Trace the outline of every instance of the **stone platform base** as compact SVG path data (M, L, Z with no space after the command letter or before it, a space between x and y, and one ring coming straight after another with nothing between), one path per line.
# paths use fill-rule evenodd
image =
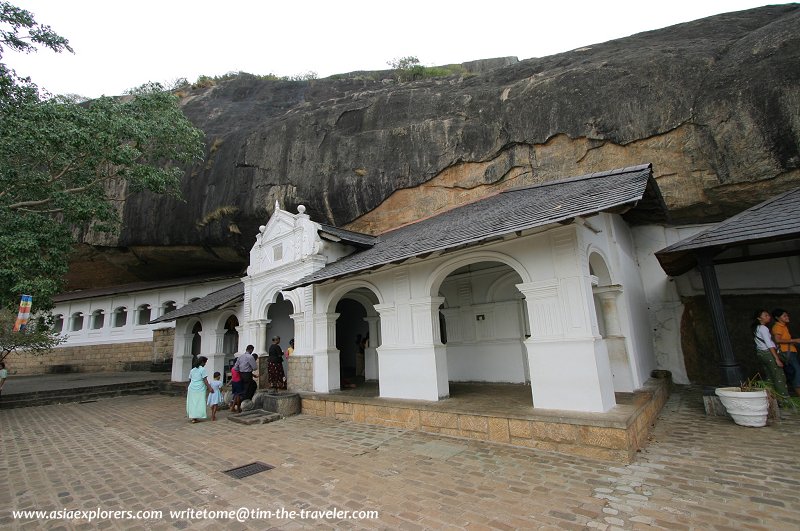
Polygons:
M530 405L530 387L516 384L451 384L451 398L435 402L430 402L349 395L345 392L327 394L317 393L302 393L302 413L311 415L331 417L352 422L402 428L441 435L476 439L624 463L632 463L637 452L647 445L649 432L670 393L671 378L650 378L642 390L632 393L617 393L617 406L607 413L581 413L566 411L537 409ZM527 404L519 404L524 399L527 392ZM508 406L504 412L504 401Z
M273 422L279 420L283 417L277 413L270 411L266 411L262 409L252 409L254 410L245 411L241 413L228 416L228 420L238 423L247 425L258 424L263 424Z
M278 392L274 394L267 392L257 392L253 398L254 408L275 412L284 417L295 415L301 413L301 400L299 394L290 392Z

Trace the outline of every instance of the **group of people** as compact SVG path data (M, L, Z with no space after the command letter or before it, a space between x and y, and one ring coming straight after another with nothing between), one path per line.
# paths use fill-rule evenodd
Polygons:
M186 402L187 416L193 424L207 417L207 407L211 407L211 420L216 421L216 413L220 406L224 405L224 398L221 388L223 384L220 372L214 372L213 379L209 381L205 366L208 360L205 356L199 356L196 364L191 370ZM231 370L231 385L232 399L229 407L231 412L242 412L241 404L245 400L252 400L257 388L256 378L258 367L258 355L254 353L254 345L248 345L244 353L238 356ZM288 388L283 363L294 352L294 339L290 340L289 347L285 353L280 346L280 336L274 336L268 351L268 375L269 387L274 391Z
M764 377L774 386L775 392L784 397L789 397L789 386L793 389L796 396L800 396L800 360L797 346L800 342L800 338L793 338L789 330L790 315L785 309L777 308L770 313L766 310L762 309L755 313L752 328L757 356L765 372Z

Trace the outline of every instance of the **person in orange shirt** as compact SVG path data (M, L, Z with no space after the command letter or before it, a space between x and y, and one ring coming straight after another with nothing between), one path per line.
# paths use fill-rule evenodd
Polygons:
M800 359L798 356L798 351L797 344L800 343L800 338L792 338L788 325L790 321L789 313L785 309L778 308L772 311L774 322L771 330L774 341L778 348L779 354L784 364L784 369L788 386L794 388L795 394L800 397Z

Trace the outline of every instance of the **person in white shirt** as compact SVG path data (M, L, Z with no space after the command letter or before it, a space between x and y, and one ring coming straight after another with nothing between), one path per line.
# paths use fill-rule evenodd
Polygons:
M756 350L756 354L765 372L764 378L771 382L774 387L776 393L784 397L788 397L788 390L783 369L783 363L777 352L776 346L767 327L772 318L769 312L765 310L760 310L755 313L752 325L752 329Z

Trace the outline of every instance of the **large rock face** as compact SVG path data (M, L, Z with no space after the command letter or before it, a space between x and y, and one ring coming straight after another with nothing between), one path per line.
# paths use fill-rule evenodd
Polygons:
M265 222L276 200L286 209L304 203L313 219L374 234L483 195L490 189L535 183L578 174L650 162L675 222L716 221L800 183L800 5L788 4L726 14L551 56L520 61L476 62L467 66L479 71L461 76L405 82L359 73L306 82L272 81L244 75L209 88L190 90L184 97L185 113L206 132L207 160L188 171L183 184L185 202L144 194L129 198L124 207L124 228L116 238L91 237L75 261L71 283L75 286L243 267L258 227Z

